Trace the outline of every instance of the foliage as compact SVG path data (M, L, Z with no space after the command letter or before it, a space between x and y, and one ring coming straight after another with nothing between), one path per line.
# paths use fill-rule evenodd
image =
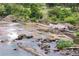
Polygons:
M41 8L38 8L42 6L39 4L0 4L0 16L4 15L3 16L7 15L5 16L9 15L13 15L18 18L28 20L26 19L32 18L36 20L37 19L43 18L42 17L42 13L40 12Z
M73 46L73 41L65 39L60 39L57 43L57 48L62 49L67 48Z
M59 19L54 15L52 17L48 17L49 20L47 20L51 23L55 22Z
M29 17L30 13L31 13L29 8L24 8L24 6L20 5L12 5L11 8L11 14L16 16L17 17L21 18L22 19L26 19L26 21ZM14 7L13 8L13 6L14 6Z
M53 17L54 14L59 20L63 21L65 17L70 16L72 13L71 9L69 8L58 6L54 7L49 11L49 17Z
M5 6L0 4L0 15L2 16L6 14L5 10Z
M41 8L40 10L39 5L36 4L32 4L31 7L30 11L31 10L30 18L32 18L41 19L42 17L42 13L40 12Z
M25 4L23 3L15 4L17 3L13 4L9 4L5 3L7 4L0 4L0 16L14 15L16 17L25 21L29 20L32 21L37 22L35 21L39 21L43 22L41 21L43 18L44 20L42 21L52 22L50 23L57 22L67 22L72 24L79 23L79 12L76 12L79 10L75 9L77 10L74 9L76 5L77 8L78 4L67 4L69 5L65 4L43 4L42 3L40 4L36 4L32 3L28 4L30 3ZM47 12L46 15L47 13L46 17L47 16L46 18L48 19L44 19L44 17L45 17L45 13L44 15L45 11ZM50 6L51 5L52 7L48 7L48 5ZM71 10L73 9L76 11Z
M68 16L70 17L67 17L63 20L66 22L71 24L75 24L77 19L77 18L73 16Z

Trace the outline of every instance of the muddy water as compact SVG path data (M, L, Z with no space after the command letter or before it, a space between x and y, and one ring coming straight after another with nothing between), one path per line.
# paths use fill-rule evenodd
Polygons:
M40 35L38 36L35 38L30 38L32 39L25 38L22 40L18 40L13 43L9 43L9 41L12 42L12 40L16 39L19 34L24 34L31 35L31 32L36 30L33 29L27 30L26 31L23 25L18 23L14 23L4 22L0 22L0 41L2 40L7 42L1 42L3 43L0 42L0 56L33 56L33 54L29 53L31 52L25 51L22 49L18 48L16 44L19 43L21 43L25 46L27 46L37 49L38 52L42 51L40 52L42 53L46 52L38 46L39 43L42 44L39 40L39 42L37 42L37 38L40 37L38 38L43 37L44 38L47 36L45 35L49 33L38 34ZM50 44L50 51L45 55L52 56L58 56L63 55L58 51L53 51L54 48L56 48L56 42L52 41L54 42L49 43L47 42L49 46Z

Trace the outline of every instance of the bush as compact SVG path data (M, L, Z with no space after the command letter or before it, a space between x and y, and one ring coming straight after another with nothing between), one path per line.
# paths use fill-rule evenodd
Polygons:
M55 16L51 16L53 17L48 17L48 21L51 23L55 22L59 19Z
M68 16L70 17L66 17L64 20L64 22L70 23L71 24L75 24L77 19L77 18L73 16Z
M34 20L32 21L37 21L37 19L41 19L43 16L42 12L41 11L42 7L41 9L41 4L0 4L0 16L14 15L16 17L25 21L26 21L30 18Z
M37 4L32 4L30 9L31 11L30 18L32 18L41 19L43 16L42 12L41 11L41 10Z
M60 6L55 6L57 7L53 7L48 13L49 17L53 17L54 14L60 21L63 21L65 17L67 17L71 15L72 13L71 8L62 7Z
M57 42L57 47L58 49L62 49L67 48L73 46L73 41L71 41L66 39L64 40L62 39Z
M51 22L51 23L56 22L67 22L73 24L75 24L77 20L77 23L79 23L79 13L77 12L72 12L71 8L66 7L64 6L65 7L61 6L53 6L52 8L48 8L45 4L31 4L33 3L29 4L24 4L18 3L20 4L0 4L0 16L14 15L16 17L23 20L24 18L24 21L28 21L26 20L30 19L35 22L38 21L40 21L40 19L44 19L44 21ZM48 15L47 15L46 19L43 18L45 14L44 12L47 11Z
M28 19L31 12L30 12L29 8L25 8L21 5L17 5L14 7L12 7L12 12L11 13L17 17L21 18L22 19L26 19L27 20Z
M29 16L31 13L30 8L27 8L25 7L21 4L0 4L0 16L2 16L13 15L18 18L25 19L29 18Z
M5 13L6 9L5 11L5 6L1 4L0 5L0 16L4 16L6 12Z

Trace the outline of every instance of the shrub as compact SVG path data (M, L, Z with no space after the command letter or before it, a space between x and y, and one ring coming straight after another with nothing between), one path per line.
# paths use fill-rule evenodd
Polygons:
M5 14L5 6L1 4L0 5L0 16L4 16Z
M73 46L73 41L69 40L64 39L66 40L64 40L62 39L57 42L57 47L58 49L62 49L67 48Z
M30 12L31 14L30 8L25 7L21 4L0 4L0 15L2 16L13 15L18 18L25 19L29 18Z
M48 21L52 23L58 20L59 19L55 16L51 16L53 17L48 17Z
M33 19L37 18L35 19L41 19L43 16L42 12L41 11L41 10L37 4L32 4L30 9L31 11L30 18L35 18Z
M60 6L55 6L57 7L53 7L48 13L49 17L53 17L54 14L60 21L63 21L65 17L67 17L71 15L72 13L71 8L62 7Z
M76 22L76 17L72 16L68 16L70 17L66 17L64 20L64 22L70 23L71 24L75 24Z
M15 5L17 4L12 4L11 6L10 4L11 10L11 14L18 18L25 20L23 21L27 21L27 20L29 17L30 13L31 13L29 8L26 8L22 5L17 5L19 4Z
M14 15L16 17L25 21L28 21L26 20L30 18L34 20L32 21L37 21L37 19L41 19L43 16L42 12L41 11L41 4L0 4L0 16Z

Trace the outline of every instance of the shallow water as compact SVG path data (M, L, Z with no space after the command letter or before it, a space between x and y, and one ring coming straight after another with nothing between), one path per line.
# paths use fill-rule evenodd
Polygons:
M25 46L29 45L27 46L37 49L37 51L41 51L43 54L44 51L40 49L39 45L38 47L38 41L37 43L35 38L28 39L24 38L23 40L18 40L14 43L9 44L7 43L0 43L0 56L31 56L33 55L29 52L23 50L17 47L16 43L21 43ZM7 22L3 23L5 22L2 23L1 21L0 26L0 40L7 40L11 41L15 39L15 37L16 39L18 35L21 34L26 34L31 35L31 34L33 30L36 31L34 29L26 30L25 30L23 25L18 23L9 23ZM61 55L60 52L56 52L52 50L50 50L50 52L46 55L53 56L60 56ZM38 38L43 37L41 38L46 38L46 37L48 33L44 33L43 31L43 34L39 34L36 38ZM52 42L48 44L51 46L51 49L56 48L56 42ZM16 49L18 50L13 50Z
M12 50L16 48L16 45L13 44L9 45L1 44L0 47L0 56L29 56L33 55L28 52L22 51L24 50L19 49L15 51L16 50Z
M17 38L18 34L18 33L22 31L23 33L23 29L22 26L19 26L21 24L15 23L1 23L0 26L0 40L12 40L16 38ZM17 51L13 50L13 49L17 48L16 44L8 44L0 43L0 55L3 56L7 56L11 55L9 56L13 55L16 56L14 55L18 56L22 55L20 56L29 55L33 55L29 53L20 49L16 50ZM18 25L18 26L17 26L17 25Z

